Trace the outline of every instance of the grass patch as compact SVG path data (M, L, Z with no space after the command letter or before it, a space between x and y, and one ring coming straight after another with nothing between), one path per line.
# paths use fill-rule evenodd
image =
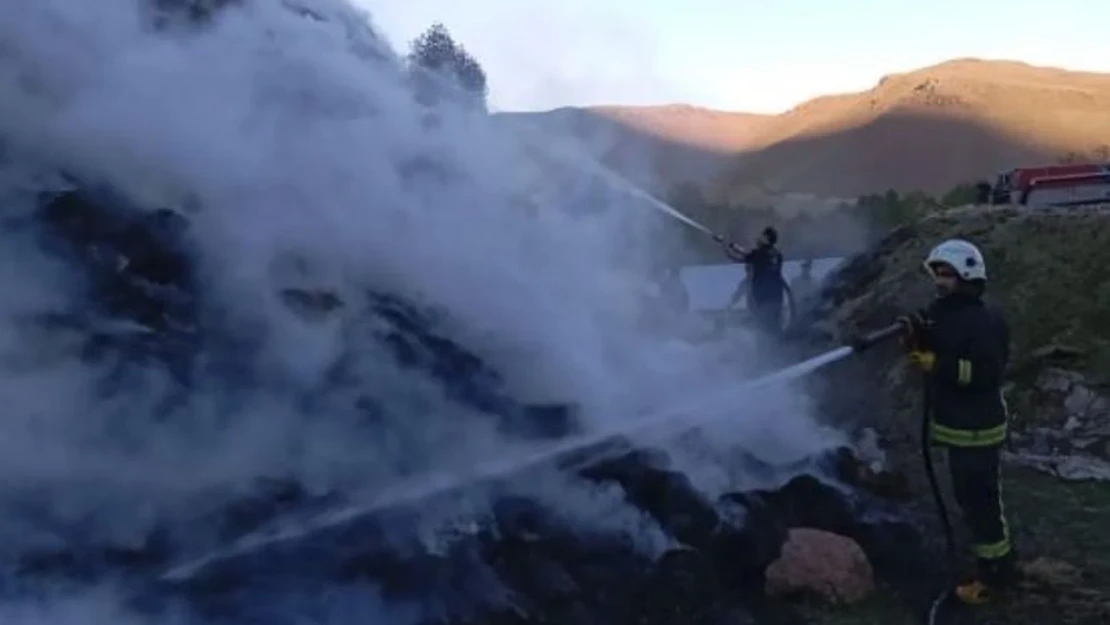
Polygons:
M1023 558L1043 556L1066 561L1085 571L1093 578L1105 583L1104 587L1110 589L1110 484L1099 482L1068 482L1024 468L1010 468L1005 475L1005 502Z
M805 622L817 625L854 625L907 624L916 622L912 609L897 596L880 584L873 596L857 604L846 606L830 605L813 600L802 601L797 607L798 614Z
M1093 482L1081 483L1067 482L1023 468L1007 468L1005 475L1005 500L1022 561L1027 563L1039 558L1076 567L1078 577L1070 578L1038 574L1027 579L1017 591L997 605L969 608L950 606L943 620L944 625L974 624L981 625L1104 625L1110 622L1110 484ZM880 584L876 594L866 601L850 606L832 606L813 601L798 604L799 616L812 625L898 625L919 623L923 615L920 606L910 606Z
M926 306L932 298L930 283L920 264L932 246L948 238L966 238L977 244L985 254L990 278L986 298L1004 313L1010 325L1013 351L1011 361L1014 387L1010 404L1018 428L1035 425L1060 426L1060 413L1037 405L1032 383L1044 363L1033 355L1052 345L1076 348L1081 353L1062 366L1085 376L1095 386L1110 382L1110 271L1110 205L1104 209L1024 211L992 208L931 217L913 225L916 236L898 241L873 261L873 270L850 287L857 296L841 304L832 317L846 335L887 323L894 314ZM897 367L891 367L884 383L895 405L894 422L917 418L916 394L911 390L917 381Z

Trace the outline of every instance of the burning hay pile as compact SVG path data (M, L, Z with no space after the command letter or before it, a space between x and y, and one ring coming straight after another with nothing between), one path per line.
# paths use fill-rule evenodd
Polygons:
M896 504L855 488L861 467L847 449L816 460L807 470L775 489L730 493L711 501L698 492L681 473L666 468L666 455L638 450L581 471L581 479L618 488L625 501L643 513L660 539L651 549L632 533L592 531L550 504L521 495L491 495L489 513L432 540L415 533L429 500L405 509L360 513L340 510L341 521L313 525L310 520L293 532L266 531L266 522L294 519L321 505L290 484L237 506L211 523L220 527L230 546L191 566L174 568L183 547L154 535L141 546L81 545L49 553L23 554L20 571L27 579L124 577L144 588L141 605L149 611L184 601L199 614L219 622L294 622L310 603L346 593L376 600L407 616L397 622L450 624L611 623L797 623L787 598L805 594L832 603L855 603L870 596L878 579L917 600L916 585L933 566L923 555L917 529L899 514Z
M877 475L848 449L836 449L797 466L770 466L752 457L736 457L749 473L768 476L766 489L707 497L663 453L612 440L605 456L576 458L569 479L607 494L626 515L631 508L640 525L605 529L583 523L556 503L530 495L527 485L543 478L564 459L523 469L471 492L470 486L386 508L360 505L358 498L342 493L312 494L295 481L269 480L253 495L192 522L190 539L163 526L121 544L82 538L79 529L62 530L59 546L24 548L11 563L21 580L126 580L141 611L157 611L182 606L217 622L292 623L311 606L387 607L399 622L475 625L482 623L781 623L796 618L785 598L804 593L838 603L859 601L873 592L877 579L911 592L932 566L920 547L918 533ZM136 216L96 194L78 189L43 198L38 224L58 250L91 272L91 314L43 321L80 327L87 337L86 359L117 352L168 365L186 390L196 345L219 337L206 336L189 262L187 224L179 215L165 211ZM531 406L506 397L482 361L451 340L433 334L415 309L391 297L374 295L372 311L389 325L386 340L401 363L433 372L457 398L498 417L500 430L531 439L563 438L578 429L571 406ZM314 311L347 304L295 291L289 301ZM101 325L79 325L92 315L132 321L134 332L104 331ZM435 513L460 498L484 504L445 523Z

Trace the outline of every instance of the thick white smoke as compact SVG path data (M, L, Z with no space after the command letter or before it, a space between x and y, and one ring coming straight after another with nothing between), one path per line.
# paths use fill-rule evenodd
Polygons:
M385 484L400 471L458 470L513 447L446 396L435 380L397 369L350 306L329 321L305 322L280 302L276 290L293 282L332 289L349 302L369 287L443 310L449 335L475 350L506 376L511 391L530 399L577 402L589 427L607 426L737 385L744 372L721 364L722 347L690 345L643 326L643 298L660 216L632 198L585 210L580 196L546 178L547 168L536 165L537 138L509 134L483 114L443 108L434 122L412 101L395 54L374 35L369 19L338 0L297 0L323 19L311 19L279 2L249 2L228 9L205 30L155 32L131 1L37 0L0 5L0 137L10 161L106 182L147 206L189 203L207 292L229 315L228 323L256 329L265 340L256 368L267 384L230 409L199 390L169 419L160 398L171 381L155 370L130 392L105 401L96 391L100 372L79 364L70 338L32 335L19 324L27 315L58 307L72 291L68 270L23 240L5 240L0 251L3 377L0 381L0 487L5 498L47 489L60 515L104 520L101 531L139 532L152 516L185 507L211 489L234 488L260 475L294 476L320 489ZM713 408L736 418L714 428L714 439L793 458L827 445L827 434L812 422L805 399L785 392ZM356 390L338 390L306 415L296 398L317 389L342 349L354 352L357 383L388 399L388 428L369 438L351 409ZM7 217L27 209L28 200L14 193L1 207ZM714 488L726 487L709 469L701 483ZM291 256L308 259L308 269L291 272ZM586 507L597 495L572 499Z

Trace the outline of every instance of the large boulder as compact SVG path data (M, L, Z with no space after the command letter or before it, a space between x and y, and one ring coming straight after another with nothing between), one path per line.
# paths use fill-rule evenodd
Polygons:
M875 589L874 575L870 562L860 545L851 539L834 533L808 528L791 528L788 533L780 557L768 566L765 573L767 592L772 595L788 595L804 592L814 593L832 603L855 603L868 597Z

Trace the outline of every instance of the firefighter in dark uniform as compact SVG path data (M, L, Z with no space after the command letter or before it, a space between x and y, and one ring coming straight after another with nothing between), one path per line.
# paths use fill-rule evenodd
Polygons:
M771 335L781 334L783 327L783 304L786 288L786 284L782 274L783 258L776 245L778 240L777 231L768 225L762 232L754 249L749 251L730 243L724 245L725 252L732 260L746 264L748 271L748 289L747 306L761 329ZM724 243L723 239L717 237L718 242Z
M973 244L963 240L947 240L931 250L924 264L937 287L937 297L927 309L901 319L911 331L907 335L910 361L925 373L932 393L931 442L946 448L953 491L971 535L977 564L974 575L955 589L956 596L964 603L979 604L989 601L993 592L1012 584L1016 577L1015 555L1001 497L1000 468L1001 450L1007 435L1007 408L1000 389L1009 356L1009 329L1003 317L982 302L987 276L983 255Z

